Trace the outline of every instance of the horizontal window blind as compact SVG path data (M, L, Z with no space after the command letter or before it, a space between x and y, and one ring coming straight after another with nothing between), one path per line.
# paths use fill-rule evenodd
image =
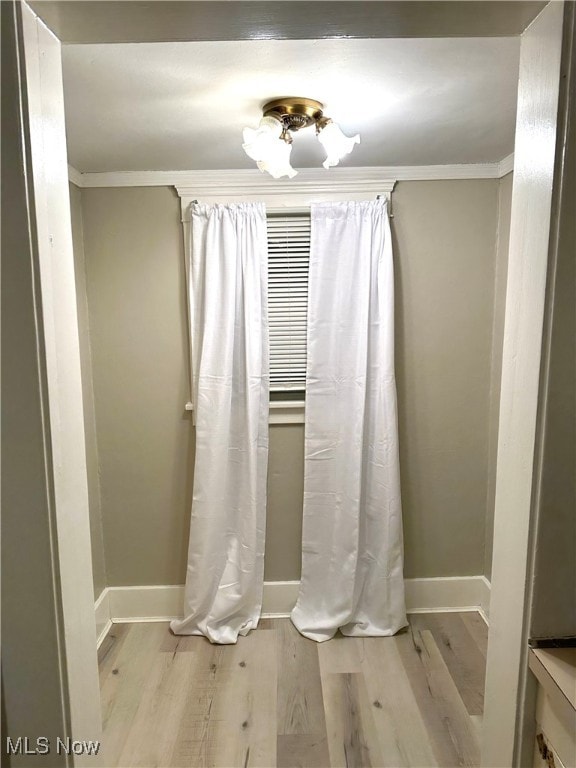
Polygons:
M268 247L268 284L270 351L270 391L304 390L306 370L307 310L308 277L310 246L310 217L309 213L287 214L278 214L269 213L267 217Z

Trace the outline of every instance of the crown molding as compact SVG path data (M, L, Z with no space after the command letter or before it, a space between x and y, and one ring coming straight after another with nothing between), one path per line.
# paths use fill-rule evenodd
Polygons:
M501 178L514 170L514 153L511 154L502 159L498 164L499 170L499 178Z
M227 189L231 195L243 195L262 192L299 191L322 190L331 192L342 184L346 185L347 191L360 190L367 191L367 184L374 186L391 179L402 181L481 179L499 178L512 170L513 154L500 162L480 164L471 164L367 167L363 168L301 169L296 178L289 180L275 180L255 169L172 171L130 171L81 173L69 167L71 181L81 187L118 187L173 186L179 188L196 189L198 195L202 189L208 194L216 195Z

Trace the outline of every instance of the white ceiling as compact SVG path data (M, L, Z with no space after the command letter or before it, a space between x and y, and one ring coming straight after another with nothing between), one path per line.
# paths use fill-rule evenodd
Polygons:
M243 126L257 126L263 102L280 96L304 96L324 102L326 114L336 119L347 134L360 133L361 142L343 164L349 166L418 165L497 162L513 151L519 47L519 37L487 38L334 40L266 40L217 42L75 45L63 46L64 85L69 162L82 172L251 168L255 166L241 148ZM296 167L319 167L324 156L311 128L295 136L291 163Z

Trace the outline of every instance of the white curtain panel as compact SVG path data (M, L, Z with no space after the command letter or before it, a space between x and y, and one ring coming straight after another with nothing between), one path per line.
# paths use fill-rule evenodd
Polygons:
M308 354L306 388L304 509L301 583L298 601L292 613L292 622L303 635L317 641L329 640L338 630L349 636L390 636L406 625L403 577L403 553L394 360L394 317L392 248L386 201L313 204L311 214L311 244L308 307Z
M262 602L268 444L269 373L267 299L267 242L265 205L261 204L218 205L193 205L191 215L191 241L189 245L189 289L196 444L193 497L183 619L170 623L174 634L206 636L213 643L229 644L258 625Z

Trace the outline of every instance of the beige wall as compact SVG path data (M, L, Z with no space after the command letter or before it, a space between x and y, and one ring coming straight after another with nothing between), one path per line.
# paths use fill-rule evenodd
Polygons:
M90 528L94 590L95 599L99 596L103 589L107 586L101 513L99 474L94 404L93 381L86 283L86 273L84 259L84 243L83 224L80 189L73 184L69 184L70 196L72 231L74 254L79 333L80 345L82 385L88 487L90 518Z
M108 585L171 584L183 582L187 545L193 459L193 434L190 417L183 409L189 395L183 248L178 199L174 190L167 188L82 190L86 269L100 475L100 487Z
M180 583L184 580L193 461L193 428L183 408L189 394L183 247L177 193L168 188L82 189L86 268L105 552L109 585ZM397 305L397 370L407 577L483 574L489 457L490 398L499 181L400 182L394 195L394 223ZM303 453L303 428L300 424L271 427L266 580L290 580L299 578Z
M500 386L502 370L502 356L507 276L513 174L509 173L499 181L497 232L497 252L495 270L493 327L492 334L492 352L490 386L488 470L488 478L486 504L486 520L484 574L489 580L491 576L494 525L494 513L500 394Z
M396 362L405 543L405 574L408 578L481 574L483 570L488 460L488 424L498 185L498 180L401 182L394 194L394 225L396 301Z
M296 580L300 578L301 556L302 510L304 461L304 426L297 424L291 425L275 425L270 428L270 444L269 451L267 524L265 570L265 580L273 581Z

